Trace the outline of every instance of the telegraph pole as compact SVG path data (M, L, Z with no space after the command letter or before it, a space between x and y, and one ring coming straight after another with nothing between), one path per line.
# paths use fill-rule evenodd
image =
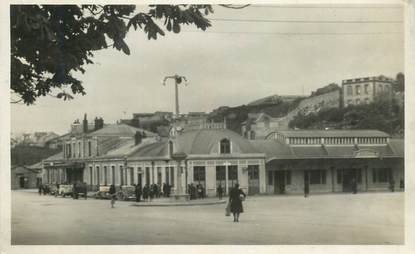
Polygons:
M188 82L185 76L181 76L176 74L172 76L168 76L164 77L163 82L162 82L164 86L166 85L166 81L169 79L173 79L175 83L175 107L176 113L175 111L176 118L178 118L180 113L179 106L179 93L178 86L180 83L181 85L184 79L184 83L187 87L188 83Z

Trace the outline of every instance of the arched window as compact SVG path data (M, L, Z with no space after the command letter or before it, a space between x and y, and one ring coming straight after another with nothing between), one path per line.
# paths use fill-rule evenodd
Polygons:
M230 140L225 138L220 141L220 153L223 154L230 154L231 150L230 149Z

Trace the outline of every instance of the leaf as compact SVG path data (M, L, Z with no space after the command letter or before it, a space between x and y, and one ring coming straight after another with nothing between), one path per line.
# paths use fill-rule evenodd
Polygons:
M176 21L174 21L173 24L173 32L175 33L179 33L180 31L180 26L178 22Z
M122 40L121 39L120 44L121 48L123 52L127 55L130 55L130 50L127 44Z

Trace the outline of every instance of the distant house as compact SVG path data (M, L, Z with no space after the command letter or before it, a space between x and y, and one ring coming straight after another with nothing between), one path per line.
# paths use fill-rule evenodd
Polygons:
M382 76L377 76L373 77L370 77L342 80L343 98L344 106L364 104L368 104L372 102L376 96L391 96L393 92L393 86L396 80Z
M241 132L244 137L251 140L258 139L264 139L271 131L276 130L286 129L285 121L281 121L282 118L276 118L272 117L265 113L248 113L248 119L241 124Z
M11 188L12 190L19 189L30 189L37 188L42 182L42 162L41 162L36 163L36 164L28 166L12 166L11 169Z

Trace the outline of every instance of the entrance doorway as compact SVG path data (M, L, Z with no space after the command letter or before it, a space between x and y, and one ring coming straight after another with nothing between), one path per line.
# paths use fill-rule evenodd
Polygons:
M20 176L19 179L19 187L21 188L25 188L25 177L24 176Z
M67 183L72 184L76 183L77 182L83 182L83 169L77 169L67 168L66 171L67 179Z
M283 194L285 193L286 179L286 171L275 171L274 174L274 194Z
M353 178L356 182L357 183L361 183L362 179L361 174L361 169L358 169L352 168L350 169L343 169L338 172L338 175L340 172L340 176L337 176L339 177L342 184L342 188L343 192L352 192L353 190Z
M249 165L248 168L248 195L252 195L260 193L259 192L259 166L257 165Z

